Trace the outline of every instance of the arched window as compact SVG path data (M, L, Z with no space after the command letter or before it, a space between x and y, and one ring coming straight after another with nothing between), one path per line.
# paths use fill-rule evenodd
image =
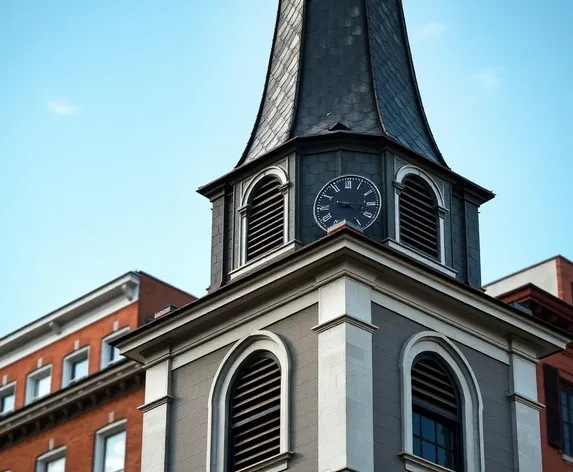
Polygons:
M443 334L431 331L416 333L405 344L401 354L400 362L402 385L402 457L408 471L426 470L428 461L458 472L485 472L483 425L483 403L477 379L467 360L458 347Z
M246 262L253 259L283 245L284 239L285 200L281 188L281 183L276 177L270 176L261 180L253 190L250 197L247 217L246 256Z
M438 208L434 193L425 180L417 176L409 175L402 181L403 187L399 195L399 227L400 241L435 259L440 259L440 240Z
M280 366L269 352L261 351L255 353L244 363L232 389L229 412L230 437L229 450L229 472L236 472L273 457L280 453L280 419L281 375Z
M411 372L412 392L412 415L413 453L417 456L439 465L455 471L463 470L461 445L461 419L458 389L450 373L434 355L422 354L415 359Z
M290 359L286 346L278 336L268 331L259 331L237 342L230 350L219 367L212 384L209 402L209 412L207 458L207 472L237 472L250 469L256 464L265 470L285 470L292 455L289 448L290 441L289 404Z

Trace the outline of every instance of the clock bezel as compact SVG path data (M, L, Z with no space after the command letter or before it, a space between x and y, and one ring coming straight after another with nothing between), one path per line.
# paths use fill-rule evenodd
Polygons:
M367 225L361 227L363 231L371 226L376 222L380 215L382 207L382 196L380 191L377 185L370 179L366 177L356 174L345 174L340 176L336 177L328 182L320 189L315 198L312 208L313 217L317 226L323 230L323 231L328 232L329 228L324 226L318 219L316 209L319 197L323 193L326 188L334 182L342 179L350 177L357 178L361 179L369 183L374 190L378 195L379 200L380 204L375 214Z

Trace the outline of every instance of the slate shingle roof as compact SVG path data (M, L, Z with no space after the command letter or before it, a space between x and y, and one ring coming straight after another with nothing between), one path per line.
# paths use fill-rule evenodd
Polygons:
M326 133L339 129L347 129L351 132L386 136L431 160L446 166L428 125L418 90L408 42L401 0L280 0L270 61L262 101L253 131L239 165L251 161L272 150L292 138Z

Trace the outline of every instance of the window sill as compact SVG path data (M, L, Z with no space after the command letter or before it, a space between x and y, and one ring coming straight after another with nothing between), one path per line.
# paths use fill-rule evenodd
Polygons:
M456 271L438 261L426 256L421 253L410 248L398 242L391 239L387 239L383 241L382 240L382 244L388 247L404 254L440 272L453 278L455 278L457 274Z
M264 264L277 257L297 249L300 243L294 240L287 243L282 246L271 251L245 263L245 264L240 267L233 270L229 273L231 280L243 275L248 272Z
M412 472L453 472L452 470L438 465L419 457L407 452L403 452L399 455L405 464L405 470Z
M570 465L573 465L573 457L570 456L566 454L562 453L561 456L564 462Z
M288 461L292 458L293 454L292 452L284 452L286 453L281 453L264 461L258 463L246 468L240 470L239 472L280 472L288 469Z

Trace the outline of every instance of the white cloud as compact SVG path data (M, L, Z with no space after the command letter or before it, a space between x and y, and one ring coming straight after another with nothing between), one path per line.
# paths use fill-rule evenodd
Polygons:
M64 101L60 99L53 99L48 102L49 108L54 112L59 115L69 115L76 114L78 111L77 107Z
M421 28L419 29L418 34L419 37L424 38L436 37L442 35L448 28L447 24L440 22L433 21L426 24Z
M472 77L476 84L481 88L488 92L492 92L498 89L501 85L501 75L502 67L493 67L489 66L491 67L486 67L477 72Z

